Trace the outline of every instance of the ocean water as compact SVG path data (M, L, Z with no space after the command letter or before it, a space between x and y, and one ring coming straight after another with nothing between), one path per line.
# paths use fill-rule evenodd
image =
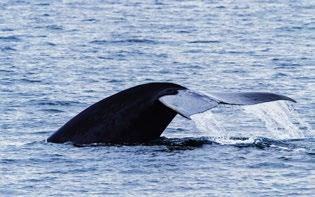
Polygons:
M48 0L2 0L0 6L0 196L203 196L315 196L315 93L315 5L314 1L268 0L244 1L158 1ZM54 144L44 141L54 132L72 117L90 105L112 94L131 86L154 81L165 81L177 83L204 93L214 92L265 91L283 94L294 98L298 103L292 104L282 102L246 107L221 106L196 117L191 121L177 116L158 140L147 145L123 146L92 146L76 147L70 144Z

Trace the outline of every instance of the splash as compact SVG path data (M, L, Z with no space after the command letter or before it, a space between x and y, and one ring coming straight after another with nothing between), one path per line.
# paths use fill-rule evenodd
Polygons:
M310 125L306 123L292 107L285 102L271 102L269 103L260 104L256 105L244 106L242 108L244 112L252 116L257 118L264 123L267 133L261 133L260 137L261 136L268 137L281 140L286 139L299 139L304 138L311 135L312 131ZM248 143L253 143L258 136L253 136L244 141L245 140L236 140L229 135L229 131L223 126L223 120L209 110L203 113L193 115L191 118L194 122L197 129L206 135L211 137L213 141L223 144Z
M255 116L265 123L265 125L271 137L275 139L299 139L304 138L312 132L310 126L299 116L298 112L294 110L292 106L288 105L286 102L278 101L280 102L275 102L260 104L259 105L245 106L243 108L245 113L251 114Z
M205 135L210 136L210 140L221 144L226 144L245 143L252 143L254 139L250 138L246 140L238 140L230 136L228 131L226 130L221 121L216 115L209 110L208 111L201 113L193 115L191 117L197 129L203 133Z
M206 111L207 112L196 114L191 116L191 119L194 121L195 125L199 131L204 132L208 133L206 134L211 134L211 136L216 137L229 137L228 134L228 133L224 127L223 127L221 122L215 116L210 110Z

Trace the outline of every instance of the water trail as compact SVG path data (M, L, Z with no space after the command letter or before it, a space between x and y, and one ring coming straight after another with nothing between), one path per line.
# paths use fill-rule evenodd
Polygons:
M245 106L243 108L245 113L253 115L257 117L264 122L266 127L272 138L277 139L297 139L304 138L311 133L311 128L306 122L302 120L297 112L289 105L285 102L275 102L265 103L257 105Z
M200 132L205 132L211 136L216 137L228 137L228 134L226 130L222 125L221 123L209 109L207 112L196 114L191 117L195 124L198 130L202 131Z
M271 102L269 103L260 104L256 105L244 106L242 108L244 112L252 116L257 117L265 123L266 129L268 133L264 132L258 136L270 137L274 139L298 139L313 135L310 125L306 123L292 107L285 102ZM202 132L206 135L211 137L213 141L223 144L248 143L253 143L257 136L253 136L247 140L237 140L230 138L235 136L230 136L228 131L224 128L223 123L225 120L219 118L213 113L210 110L203 113L193 115L191 118L194 122L197 129ZM245 137L243 136L236 136L238 137Z
M215 142L222 144L227 144L246 143L252 143L253 139L244 140L240 140L232 139L228 132L224 127L220 119L213 113L209 110L208 111L201 113L193 115L191 117L197 129L202 132L206 135L210 137Z

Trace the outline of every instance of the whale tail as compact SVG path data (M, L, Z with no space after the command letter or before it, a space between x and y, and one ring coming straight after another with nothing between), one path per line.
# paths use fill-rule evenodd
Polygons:
M71 142L75 145L97 143L112 143L116 144L133 143L144 143L159 138L165 129L173 119L177 113L189 119L192 115L206 111L221 104L240 105L249 105L280 100L286 100L296 102L292 99L278 94L253 92L245 93L214 93L207 95L195 92L177 84L160 82L162 83L152 83L144 84L132 87L105 98L90 106L71 119L47 139L48 142L60 143Z
M260 92L255 92L233 93L212 93L208 95L203 94L199 93L187 89L185 90L178 90L178 93L174 95L168 95L160 97L158 100L168 107L172 109L178 113L186 118L191 119L190 117L194 114L201 113L217 106L220 104L237 105L251 105L269 102L281 100L291 101L292 102L296 102L296 101L286 96L281 95L272 93Z

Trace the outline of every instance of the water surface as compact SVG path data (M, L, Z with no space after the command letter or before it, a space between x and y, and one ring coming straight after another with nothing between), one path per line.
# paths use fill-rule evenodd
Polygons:
M251 1L108 1L102 0L80 1L45 1L12 0L0 2L0 174L0 193L4 196L58 196L62 195L131 196L139 195L156 196L297 196L315 195L315 136L310 132L303 139L277 139L262 121L238 108L230 107L218 107L212 112L228 134L238 140L253 138L250 143L219 144L205 132L198 131L192 122L178 116L163 134L163 138L152 144L132 146L98 146L76 147L70 144L48 144L44 140L72 117L93 103L125 88L152 81L165 81L174 82L205 93L223 91L267 91L284 94L298 101L293 106L310 128L315 128L315 87L314 51L315 5L312 1L267 1L263 0ZM301 126L302 133L307 130Z

